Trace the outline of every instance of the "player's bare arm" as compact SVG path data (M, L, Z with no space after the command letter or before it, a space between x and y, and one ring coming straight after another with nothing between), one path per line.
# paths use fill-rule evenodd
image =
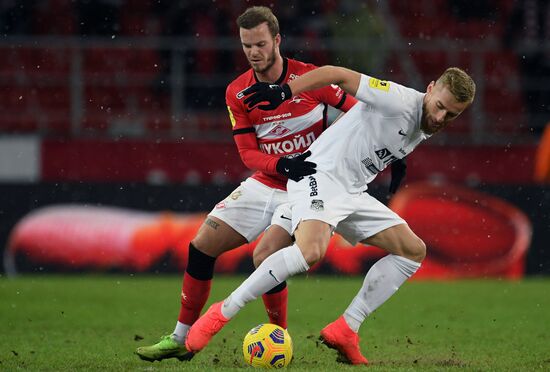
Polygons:
M340 67L327 65L316 69L312 70L290 82L281 86L263 82L258 82L242 92L247 98L243 101L251 109L257 107L262 110L273 110L284 102L301 93L313 90L334 84L339 86L347 93L351 95L356 95L361 79L361 74L355 71ZM267 104L259 104L263 102L267 102Z
M297 95L303 92L312 90L333 84L337 85L349 94L355 96L359 86L361 78L361 74L355 71L346 68L335 66L327 65L311 71L293 80L288 84L293 95Z

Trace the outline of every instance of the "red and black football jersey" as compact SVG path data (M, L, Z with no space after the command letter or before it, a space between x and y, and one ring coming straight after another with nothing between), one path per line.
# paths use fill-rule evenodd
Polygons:
M249 70L230 83L226 91L226 101L233 130L233 135L242 160L247 167L256 171L251 177L270 187L286 190L287 178L276 172L276 163L281 156L291 156L295 154L304 152L311 144L327 127L327 104L343 111L347 111L357 102L355 98L348 95L337 86L333 85L302 93L284 102L276 110L264 111L257 108L250 110L243 102L245 98L241 92L258 81L253 70ZM282 75L274 84L286 83L316 68L316 66L291 59L284 58L284 63Z

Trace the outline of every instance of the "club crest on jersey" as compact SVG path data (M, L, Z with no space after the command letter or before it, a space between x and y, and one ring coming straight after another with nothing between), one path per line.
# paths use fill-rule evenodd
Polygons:
M284 126L279 124L280 125L275 126L273 129L268 132L268 135L283 136L289 133L290 131L290 129L289 129Z
M238 190L234 191L230 196L230 197L232 200L236 200L242 195L242 191Z
M317 199L313 199L311 202L310 209L317 211L323 211L324 209L324 202L321 200Z

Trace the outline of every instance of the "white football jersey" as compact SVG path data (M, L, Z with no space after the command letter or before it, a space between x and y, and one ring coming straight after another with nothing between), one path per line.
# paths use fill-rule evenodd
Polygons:
M341 185L350 193L363 192L380 171L397 159L405 157L422 141L430 137L420 129L424 94L412 89L393 82L383 81L363 74L356 96L359 101L355 106L324 132L310 147L312 154L307 160L317 163L317 172L322 172Z

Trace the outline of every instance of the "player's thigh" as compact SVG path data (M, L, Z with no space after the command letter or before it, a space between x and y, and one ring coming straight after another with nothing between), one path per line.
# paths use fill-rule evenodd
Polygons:
M356 195L349 193L330 177L322 172L318 172L314 175L309 176L296 183L289 182L287 186L289 191L289 201L291 205L293 230L297 245L299 246L308 264L314 263L324 257L330 238L335 226L354 212Z
M258 243L253 254L253 260L255 267L258 267L265 259L275 252L281 249L292 245L292 238L288 231L279 225L273 224L266 231Z
M216 217L209 215L200 227L195 237L192 242L195 247L202 252L212 257L216 257L225 252L247 243L247 241L243 236L222 220Z
M363 193L354 197L353 203L355 207L355 211L344 219L337 225L336 232L342 236L353 245L373 236L382 231L397 225L406 223L402 218L378 200L367 193Z
M273 189L262 184L255 180L247 179L227 197L216 205L209 214L205 222L201 227L194 242L199 250L209 255L216 257L224 252L256 239L270 223L275 208L287 200L286 192Z
M277 251L292 244L292 236L291 238L292 225L291 210L289 202L285 202L276 207L273 213L270 226L266 230L255 248L253 255L253 261L256 268L266 258Z
M406 223L387 228L362 241L362 243L376 246L385 250L390 253L408 258L415 261L420 262L424 259L426 252L426 247L424 243L410 228Z
M292 234L292 212L290 203L286 202L276 207L273 213L270 225L270 227L276 225L286 231L289 236L293 235Z

